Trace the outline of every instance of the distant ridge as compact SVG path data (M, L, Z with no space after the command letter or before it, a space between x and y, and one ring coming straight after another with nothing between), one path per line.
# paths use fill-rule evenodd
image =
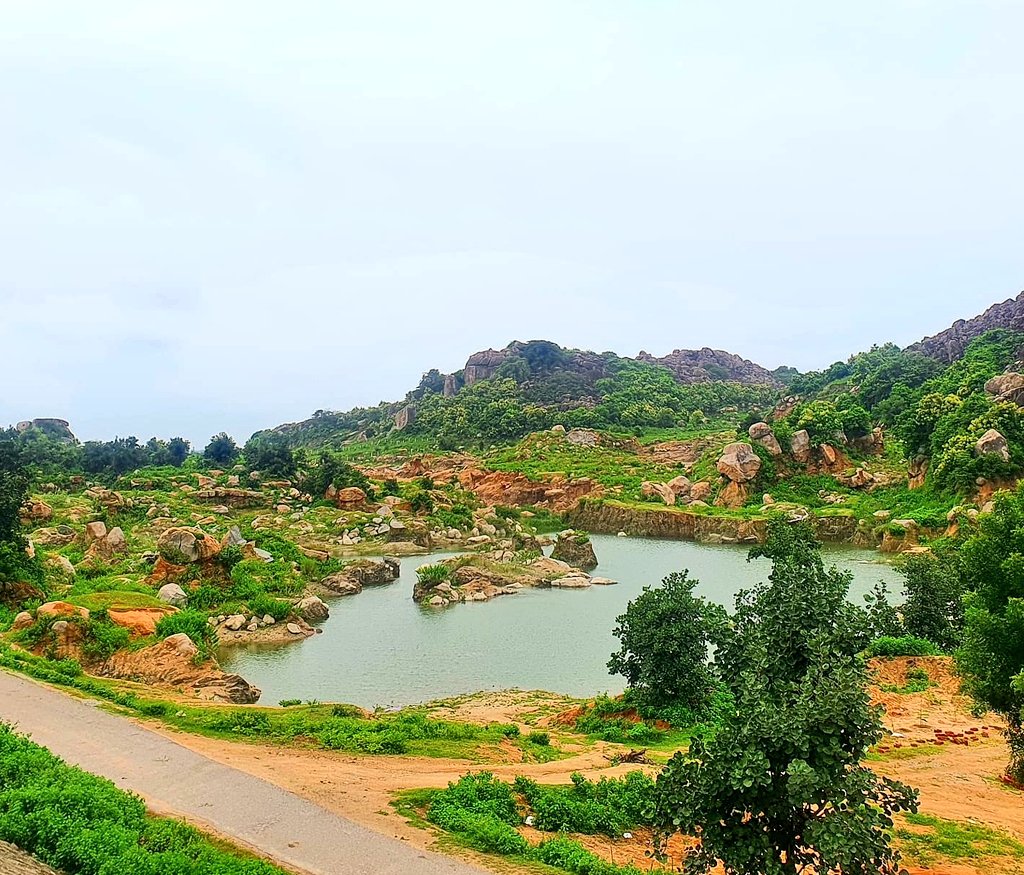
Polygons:
M1024 332L1024 291L1015 297L992 306L980 315L968 320L958 320L949 328L935 335L924 339L908 347L906 351L915 351L948 364L960 358L971 341L989 331L1002 328Z

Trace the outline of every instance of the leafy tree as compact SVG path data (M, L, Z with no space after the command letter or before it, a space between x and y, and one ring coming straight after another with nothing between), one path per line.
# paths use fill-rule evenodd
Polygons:
M0 597L9 584L31 580L41 584L42 574L39 563L29 559L26 553L27 542L22 532L20 517L21 508L28 495L31 479L18 445L12 441L1 441L0 446Z
M180 467L184 462L188 456L191 450L190 442L180 437L174 437L168 443L168 454L170 464L176 467Z
M234 463L239 456L239 449L233 438L225 432L221 432L211 438L203 453L205 459L218 465L226 466Z
M836 407L832 402L823 400L815 400L795 411L796 415L795 429L802 429L807 431L812 444L816 446L821 444L834 442L838 431L842 431L842 419Z
M368 493L372 493L372 485L363 473L342 459L335 453L324 448L306 461L302 480L303 488L315 498L323 497L328 487L333 486L338 489L353 487L358 487ZM398 481L392 481L393 491L385 494L398 494Z
M726 613L721 607L692 594L698 583L684 571L669 574L658 588L645 587L638 597L628 603L625 613L617 618L613 633L620 641L620 650L612 655L608 663L609 673L622 675L640 700L654 707L683 705L698 711L714 689L714 676L708 663L708 646Z
M982 704L1002 714L1007 722L1007 739L1012 753L1008 773L1015 781L1024 782L1024 625L1024 493L1023 489L997 497L994 513L980 517L978 530L965 538L959 552L963 585L971 592L966 596L963 642L956 654L956 662L967 691Z
M928 640L944 650L953 650L961 641L964 622L963 600L965 592L957 552L949 551L941 555L927 554L909 556L901 563L906 599L902 609L905 630L910 635Z
M244 457L248 468L274 477L289 478L295 475L297 468L295 455L285 438L272 432L264 432L251 438L244 447Z
M916 809L916 795L909 787L877 776L861 764L868 747L882 736L881 722L866 693L866 670L857 653L865 622L861 613L847 601L849 575L825 567L810 532L777 522L771 525L767 545L751 552L751 557L766 556L774 562L768 583L737 596L735 615L723 634L714 661L719 674L732 693L736 704L714 736L694 739L688 758L677 752L658 778L658 822L664 831L684 830L701 839L689 856L690 871L707 872L720 861L729 875L786 875L808 871L863 875L898 872L898 855L889 845L894 813Z

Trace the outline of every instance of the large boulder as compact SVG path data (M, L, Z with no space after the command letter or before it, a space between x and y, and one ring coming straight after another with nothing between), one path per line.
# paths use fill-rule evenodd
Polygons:
M1003 462L1008 462L1010 458L1008 443L1006 438L998 431L994 429L989 429L977 442L975 446L975 452L978 456L989 455L993 455L999 457Z
M811 459L812 455L812 447L809 433L806 430L802 429L793 433L790 443L790 451L794 459L798 462L804 464L808 463Z
M676 504L676 496L674 492L667 484L650 481L644 481L641 485L641 494L643 498L657 498L664 502L664 504L671 506Z
M777 457L781 457L783 453L782 449L770 425L764 422L759 422L751 425L748 430L748 434L752 441L758 443L767 449L772 456Z
M733 509L737 509L744 506L749 498L751 493L751 488L749 484L745 483L741 483L733 480L729 480L720 492L715 502L716 506Z
M991 378L985 385L985 391L999 400L1010 402L1024 407L1024 374L1016 373L1005 373Z
M87 620L90 614L88 609L70 604L70 603L62 601L55 601L45 603L38 608L36 612L37 619L47 619L77 616Z
M592 543L585 533L569 530L559 534L551 555L552 559L563 561L576 568L589 569L596 567L598 562Z
M362 508L366 503L367 499L367 495L361 488L355 487L346 487L336 491L333 497L334 502L339 509L346 510L356 510Z
M160 553L166 560L174 564L183 565L207 561L216 557L221 549L221 544L216 539L197 528L181 527L173 527L163 532L158 539L157 546Z
M745 483L755 479L761 467L761 459L754 451L750 444L743 442L735 442L727 446L717 463L717 470L731 481L738 483Z
M155 634L157 625L161 619L176 611L171 607L162 608L152 607L148 608L119 609L111 608L108 612L109 619L112 623L128 630L133 637L147 637Z
M30 498L25 501L20 510L20 517L22 522L26 524L32 524L49 521L53 516L54 511L52 507L44 501Z
M304 620L308 622L321 622L329 618L329 608L320 598L314 595L305 597L295 605L295 612Z
M160 601L175 607L182 607L187 604L188 596L184 589L179 584L171 582L162 586L157 593L157 597Z
M399 578L401 565L397 559L387 558L380 560L361 559L348 563L340 573L351 579L356 580L362 587L376 586L391 583Z
M350 578L342 571L324 577L320 582L320 586L326 590L330 595L343 596L354 595L362 592L362 584L357 580Z

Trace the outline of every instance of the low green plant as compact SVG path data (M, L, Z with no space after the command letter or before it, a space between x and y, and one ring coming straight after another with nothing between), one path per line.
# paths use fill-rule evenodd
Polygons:
M435 586L450 579L451 575L451 568L447 565L437 563L423 566L417 569L417 576L420 583Z
M10 726L0 725L0 840L13 843L48 865L75 875L105 875L116 872L129 872L133 875L161 875L172 872L176 875L284 875L283 871L268 863L225 849L223 841L215 843L185 823L148 816L142 799L116 788L113 783L69 766L43 748L16 734Z
M925 639L912 636L891 637L885 636L875 639L868 647L866 653L869 657L901 657L905 656L918 657L939 655L941 651L936 645Z
M195 610L187 609L165 616L159 620L156 627L156 633L162 639L178 633L184 633L203 651L210 651L217 643L216 631L208 622L207 615Z
M539 731L531 731L526 737L527 741L532 744L545 747L550 745L550 736L547 732Z

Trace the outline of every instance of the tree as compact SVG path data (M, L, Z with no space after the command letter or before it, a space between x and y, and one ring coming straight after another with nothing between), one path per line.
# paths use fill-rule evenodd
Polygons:
M998 496L994 512L980 517L978 530L965 538L959 551L964 586L969 592L965 599L965 616L963 642L956 654L956 663L967 691L979 702L1003 715L1007 723L1006 735L1012 756L1006 772L1016 781L1024 783L1024 626L1024 490L1023 486L1015 492Z
M608 663L609 672L624 676L630 688L642 702L655 707L683 705L697 711L706 702L715 685L714 677L708 662L708 645L726 612L720 607L692 594L698 583L684 571L670 574L658 588L645 587L639 596L628 603L625 613L618 617L613 633L621 642L620 650L612 655Z
M31 580L41 584L42 573L40 564L29 559L26 551L27 543L22 531L20 516L22 506L28 496L31 479L18 445L12 441L1 441L0 446L0 596L9 584Z
M239 454L239 450L233 438L224 431L213 436L204 450L204 458L213 463L224 466L234 463Z
M685 830L701 839L689 854L690 871L707 872L720 861L729 875L787 875L806 871L864 875L898 873L898 855L888 844L893 813L916 809L916 794L907 786L879 777L861 765L865 752L882 734L878 711L870 705L866 690L866 669L857 652L864 625L863 614L846 600L850 576L824 566L810 531L777 521L770 526L768 544L751 552L751 558L767 556L773 564L769 582L737 596L735 612L719 643L714 661L719 675L733 694L735 705L713 736L695 738L687 758L678 752L657 779L657 818L662 831Z
M180 467L184 462L188 456L191 450L190 442L180 437L174 437L168 443L168 454L170 464L176 467Z
M283 436L269 432L265 432L247 441L244 450L245 461L249 469L280 478L290 478L296 473L297 467L294 453Z
M372 493L372 485L363 473L339 457L336 453L324 449L319 451L313 459L307 460L302 480L303 489L315 498L322 498L328 488L333 485L336 489L357 487L368 493ZM389 494L397 494L397 482L394 483L395 492Z
M905 628L908 634L929 640L944 650L953 650L961 641L964 622L964 585L960 571L958 553L952 551L940 555L926 554L908 556L902 563L900 569L904 577L905 602L901 609Z

